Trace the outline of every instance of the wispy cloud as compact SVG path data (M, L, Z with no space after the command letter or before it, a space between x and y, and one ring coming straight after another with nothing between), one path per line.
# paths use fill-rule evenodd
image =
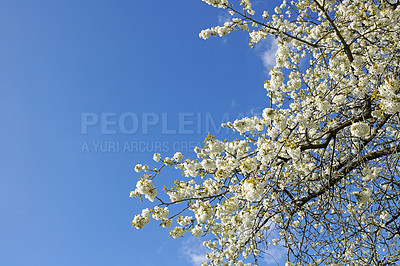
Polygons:
M278 48L278 44L276 39L271 36L269 36L258 44L256 47L256 51L260 56L265 67L267 71L268 74L269 72L270 67L274 66L276 61L276 53Z
M202 241L193 237L188 239L182 243L185 245L181 248L181 252L185 259L194 266L200 266L202 261L207 261L205 254L210 250L205 247L202 245Z
M202 261L207 261L205 254L210 251L210 250L202 245L202 240L192 237L184 241L183 240L183 245L180 250L182 257L189 263L194 266L200 266ZM271 266L282 265L286 256L287 249L283 246L283 242L279 242L277 246L270 245L268 249L264 255L263 262L264 260L265 265ZM269 237L273 238L278 236L278 233L272 232Z
M219 14L218 15L218 21L219 25L222 25L226 22L228 22L232 20L232 15L231 17L228 13L224 12Z
M267 253L264 256L264 261L270 266L282 265L286 256L287 250L288 249L283 246L284 242L280 240L276 246L272 245L268 246L268 248L265 252ZM279 233L275 230L273 230L269 232L268 239L270 241L275 238L279 238ZM271 227L275 229L275 224L271 222L267 224Z
M222 12L218 14L218 25L220 26L224 25L225 22L228 22L232 20L232 15L231 17L228 13L224 12L222 14ZM227 39L225 35L223 39L222 37L221 40L224 44L227 43L228 39L228 37Z
M281 265L282 261L285 257L286 255L287 249L282 246L282 243L278 243L278 245L276 246L269 246L268 251L267 249L266 254L264 258L265 262L272 266L273 265Z
M233 98L231 104L231 108L235 108L236 106L236 102Z
M254 107L250 109L250 114L251 116L255 116L260 118L262 117L262 113L263 109L259 107Z
M165 247L166 247L167 243L168 242L163 242L158 248L156 252L156 253L160 253L163 252Z

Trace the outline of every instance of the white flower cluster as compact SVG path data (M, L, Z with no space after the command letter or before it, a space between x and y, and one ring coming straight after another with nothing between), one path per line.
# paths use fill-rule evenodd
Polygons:
M281 87L283 83L284 79L284 77L283 73L276 68L274 68L270 71L269 75L270 73L271 78L268 84L270 86L266 88L271 91L278 91Z
M398 80L394 79L387 79L384 84L379 87L379 92L382 98L382 107L385 112L386 113L390 114L394 114L398 112L400 112L400 83Z
M288 147L287 151L290 157L294 159L294 160L298 160L300 157L301 151L300 147L299 147L295 149L289 148Z
M207 2L206 3L215 7L222 8L226 8L228 5L228 1L226 0L202 0L203 2Z
M191 223L193 221L193 217L192 216L188 216L182 217L184 216L179 216L177 220L177 222L180 226L184 227Z
M182 160L183 158L183 154L180 152L176 152L173 157L174 160L178 162Z
M170 236L171 236L175 239L180 237L183 236L186 232L184 228L180 227L176 227L172 230L170 230Z
M197 170L201 168L201 164L196 162L196 161L185 160L185 161L181 166L183 167L184 171L184 175L187 177L194 177L198 176L198 172Z
M362 172L362 176L364 181L368 181L373 180L379 175L379 168L377 167L373 167L369 168L364 168Z
M382 99L382 106L385 112L389 114L394 114L400 112L400 96L396 96L398 97L392 97L388 99Z
M370 128L368 124L364 122L356 122L351 125L351 131L352 135L356 136L357 137L364 137L369 135L370 133Z
M199 33L199 37L205 40L211 37L211 36L215 36L219 35L221 37L233 31L237 30L237 28L239 28L244 31L247 30L248 27L247 23L246 23L239 19L234 19L230 22L225 22L223 26L218 26L211 28L210 28L203 30Z
M268 31L263 30L260 30L256 31L251 31L249 34L251 42L252 45L257 43L264 39L268 36Z
M245 117L222 125L239 133L237 139L222 141L208 135L203 147L194 148L196 158L186 159L179 151L171 157L162 157L157 152L152 159L162 166L150 169L147 165L136 164L135 172L147 172L139 180L134 191L130 192L131 197L143 196L152 201L157 199L158 205L152 210L144 210L132 220L133 227L142 228L152 218L161 222L162 227L169 227L176 222L177 226L169 232L171 237L178 238L189 232L196 237L204 235L210 240L202 243L212 251L206 255L210 265L245 265L244 262L260 255L263 244L289 246L287 265L307 265L313 263L337 264L342 261L346 264L363 265L369 252L386 256L395 253L375 248L376 245L364 245L369 234L379 228L380 232L374 235L377 242L390 246L390 241L398 246L398 240L394 238L386 243L387 237L396 230L389 218L398 211L390 201L397 198L400 194L395 188L398 181L397 161L400 139L398 116L400 109L400 94L398 44L400 40L400 6L390 4L386 1L318 1L296 0L289 5L284 1L274 9L274 14L263 11L258 22L250 0L239 0L237 6L222 0L203 0L210 5L224 9L235 17L224 25L202 30L199 35L203 40L213 36L223 36L238 29L249 31L251 47L271 34L277 39L276 60L263 87L267 90L269 108L264 109L261 116ZM162 188L166 195L158 195L152 181L167 167L175 168L183 174L171 186ZM305 239L303 244L298 246L298 239Z
M240 169L241 169L243 173L249 173L254 171L257 170L258 164L258 162L255 157L249 157L242 161L241 166L240 164Z
M156 205L153 211L152 216L152 217L157 220L162 220L168 217L169 213L169 211L167 207L161 208L157 206Z
M208 193L208 194L213 195L219 194L221 192L221 188L223 184L223 183L217 181L210 178L209 178L203 182L204 186L204 187Z
M207 221L211 218L214 213L213 209L210 205L208 201L206 202L196 202L191 208L194 210L197 222L200 223L206 222Z
M142 171L143 170L144 172L148 172L149 171L149 167L146 165L141 166L143 165L141 164L136 164L134 168L135 172L139 172L138 173Z
M159 162L161 158L161 155L159 153L155 153L153 156L153 160L156 162Z
M361 191L357 192L353 192L353 193L356 197L359 203L365 203L369 201L372 195L372 193L371 189L367 188L363 188Z
M385 210L383 211L382 211L380 215L380 219L384 220L388 220L390 218L390 214Z
M150 211L147 207L146 209L143 209L141 215L135 215L135 216L132 221L132 226L135 228L140 229L144 227L144 226L150 222Z
M338 105L342 105L346 103L346 96L342 94L338 94L337 96L336 94L333 100L334 103Z
M264 187L263 183L247 181L245 182L244 182L241 188L242 189L242 193L245 199L251 202L256 200L260 198L264 191Z
M192 233L194 237L198 237L205 232L203 231L205 230L203 230L201 225L196 225L195 227L191 229L191 233Z
M262 131L264 128L264 122L260 119L257 117L247 117L240 119L236 119L232 125L232 123L228 123L227 125L241 133L244 133L250 131Z
M243 5L243 7L247 12L248 14L253 15L255 14L255 12L252 8L252 4L251 4L250 0L241 0L240 3L240 5Z
M222 204L217 206L216 215L217 218L219 219L223 219L235 213L239 208L239 203L237 199L235 199L231 198L231 199L226 201Z
M143 177L145 178L140 178L136 185L136 188L134 192L133 190L130 194L131 197L136 197L143 194L148 199L153 202L155 198L157 195L157 191L154 186L153 183L153 181L148 179L149 178Z

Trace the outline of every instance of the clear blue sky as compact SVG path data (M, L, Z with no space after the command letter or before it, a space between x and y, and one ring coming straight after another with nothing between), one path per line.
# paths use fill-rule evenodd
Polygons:
M168 230L163 230L154 222L141 230L132 229L130 222L134 215L147 205L128 197L130 190L134 189L138 176L132 169L136 163L152 163L156 142L163 144L163 155L171 155L185 145L202 142L208 130L215 134L213 127L207 128L206 117L211 117L218 124L226 113L232 120L243 114L258 113L269 104L262 83L267 77L261 56L268 44L255 49L248 48L246 34L239 32L225 38L216 38L205 41L197 37L200 30L217 24L225 18L225 13L209 6L200 0L190 1L185 0L169 1L42 0L32 1L13 0L0 2L0 114L1 118L0 145L0 265L15 266L160 265L192 265L197 255L184 246L196 247L198 243L190 238L176 240L168 239ZM157 184L177 179L179 172L167 172ZM177 134L167 134L166 129L175 130Z

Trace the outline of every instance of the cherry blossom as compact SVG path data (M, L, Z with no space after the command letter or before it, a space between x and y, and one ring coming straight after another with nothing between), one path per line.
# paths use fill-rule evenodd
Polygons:
M172 158L155 154L153 159L157 164L152 168L138 163L134 168L141 176L130 196L145 198L155 203L154 208L144 210L133 217L132 226L141 229L153 219L160 222L162 227L171 227L170 236L176 239L188 233L196 237L204 237L203 245L210 249L203 265L258 265L261 258L268 256L271 246L282 245L286 250L286 265L393 265L400 262L400 163L400 47L400 5L399 1L357 0L307 0L283 1L270 12L260 10L249 0L202 0L210 5L227 12L233 19L221 25L202 30L199 35L202 39L227 35L240 29L249 33L249 44L252 48L269 35L277 39L276 63L270 70L268 79L264 84L269 100L260 117L246 117L221 125L236 132L241 138L222 141L211 135L207 136L203 147L195 147L196 159L186 159L182 153L171 154ZM170 184L158 178L165 167L176 168L178 179ZM165 185L162 192L156 190L153 181Z

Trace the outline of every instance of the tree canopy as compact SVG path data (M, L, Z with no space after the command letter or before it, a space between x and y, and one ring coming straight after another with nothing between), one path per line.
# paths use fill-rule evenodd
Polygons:
M400 167L399 163L400 141L399 117L400 105L400 3L392 0L308 0L284 1L270 13L254 9L250 0L233 1L223 0L202 0L210 5L227 11L233 17L230 22L201 31L200 38L225 35L237 30L248 31L252 47L268 36L273 36L278 42L275 65L269 70L270 78L263 84L271 101L260 117L246 117L222 125L240 133L241 139L230 141L208 136L203 147L196 147L197 160L185 159L179 151L171 158L155 154L153 159L160 165L152 169L146 165L136 164L135 171L144 173L136 184L136 189L129 194L133 197L144 197L155 203L155 207L134 216L132 226L141 229L153 218L170 230L170 236L177 238L189 233L207 239L202 243L211 250L204 265L257 265L261 257L266 256L271 245L283 244L287 251L287 265L366 265L390 265L400 262ZM184 176L164 188L162 192L157 191L154 184L164 168L169 166L183 172ZM172 213L169 209L172 204L178 206L179 211Z

